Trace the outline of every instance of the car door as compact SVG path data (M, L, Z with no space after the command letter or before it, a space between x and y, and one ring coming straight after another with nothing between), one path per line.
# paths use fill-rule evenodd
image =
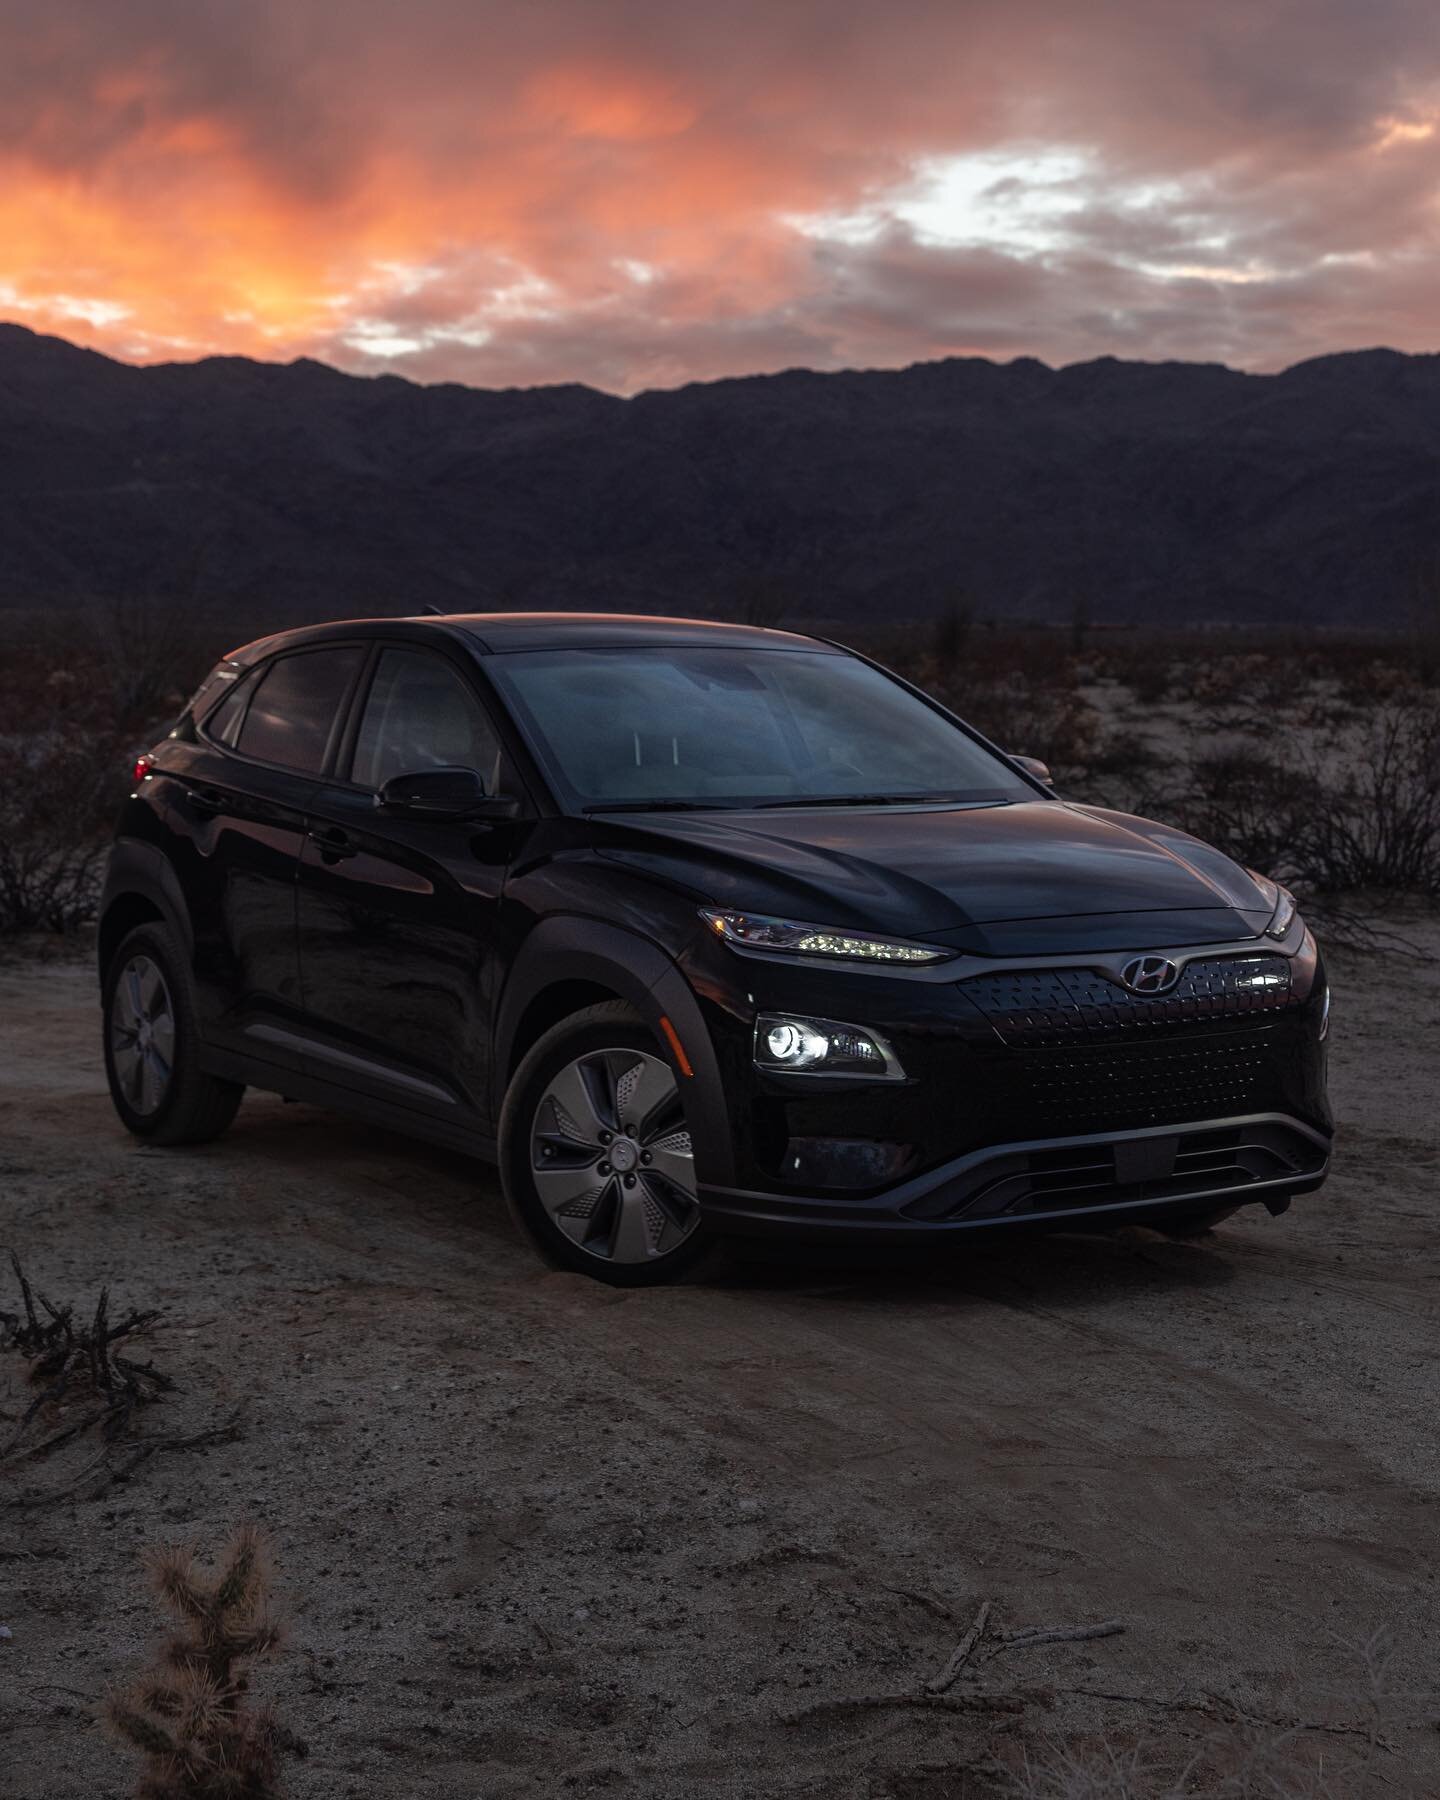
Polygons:
M299 1012L300 988L295 926L296 880L308 804L344 717L344 702L364 666L366 645L354 643L298 649L265 662L240 680L199 724L196 738L170 772L184 861L177 869L188 903L194 938L196 994L204 1035L210 1043L288 1066L301 1066L289 1027Z
M437 767L475 768L490 795L519 792L490 717L463 665L431 648L385 643L376 654L365 695L348 732L343 777L323 782L311 799L298 886L298 936L303 1004L315 1070L363 1093L436 1116L466 1133L491 1134L487 1103L492 1021L500 977L499 908L504 879L520 825L513 819L468 820L398 816L378 806L378 789L394 776Z

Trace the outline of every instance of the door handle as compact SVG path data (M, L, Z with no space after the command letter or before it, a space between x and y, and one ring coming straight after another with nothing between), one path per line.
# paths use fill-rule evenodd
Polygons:
M185 789L185 798L196 813L205 818L212 818L227 810L224 796L217 789Z
M337 827L321 830L310 829L307 833L308 840L317 847L324 862L334 863L357 855L357 848L346 833Z

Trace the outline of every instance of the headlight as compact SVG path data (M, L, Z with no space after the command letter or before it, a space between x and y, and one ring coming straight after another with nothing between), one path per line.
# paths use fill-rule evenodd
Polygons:
M1281 941L1288 934L1296 915L1297 906L1294 896L1278 882L1253 870L1247 870L1266 900L1274 909L1271 919L1265 930L1265 935Z
M770 1072L815 1075L858 1076L874 1080L904 1080L904 1071L887 1040L869 1028L790 1014L761 1014L756 1022L753 1055L757 1066Z
M1266 930L1266 935L1278 940L1282 939L1287 935L1296 916L1296 902L1293 895L1286 889L1281 886L1275 912Z
M702 908L702 915L716 935L736 946L772 951L895 964L929 964L950 958L954 952L935 946L759 915Z

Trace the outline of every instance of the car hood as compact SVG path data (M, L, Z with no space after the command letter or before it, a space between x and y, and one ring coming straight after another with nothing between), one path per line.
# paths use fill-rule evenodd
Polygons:
M1130 946L1138 949L1243 938L1262 933L1272 910L1253 878L1232 859L1191 836L1154 822L1096 808L1040 799L1010 804L863 807L597 815L594 819L599 853L687 890L709 904L926 939L985 954L1052 953Z

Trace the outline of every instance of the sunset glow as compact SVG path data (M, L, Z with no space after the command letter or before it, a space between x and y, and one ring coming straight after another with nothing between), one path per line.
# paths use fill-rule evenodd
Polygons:
M204 9L175 0L61 0L43 11L0 0L7 50L0 83L0 314L137 361L233 352L492 384L579 379L616 390L792 365L890 365L951 353L1212 358L1267 369L1322 351L1379 343L1428 350L1438 335L1431 264L1440 234L1437 46L1419 3L1310 9L1102 5L817 4L658 11L637 1L485 6L311 0Z

